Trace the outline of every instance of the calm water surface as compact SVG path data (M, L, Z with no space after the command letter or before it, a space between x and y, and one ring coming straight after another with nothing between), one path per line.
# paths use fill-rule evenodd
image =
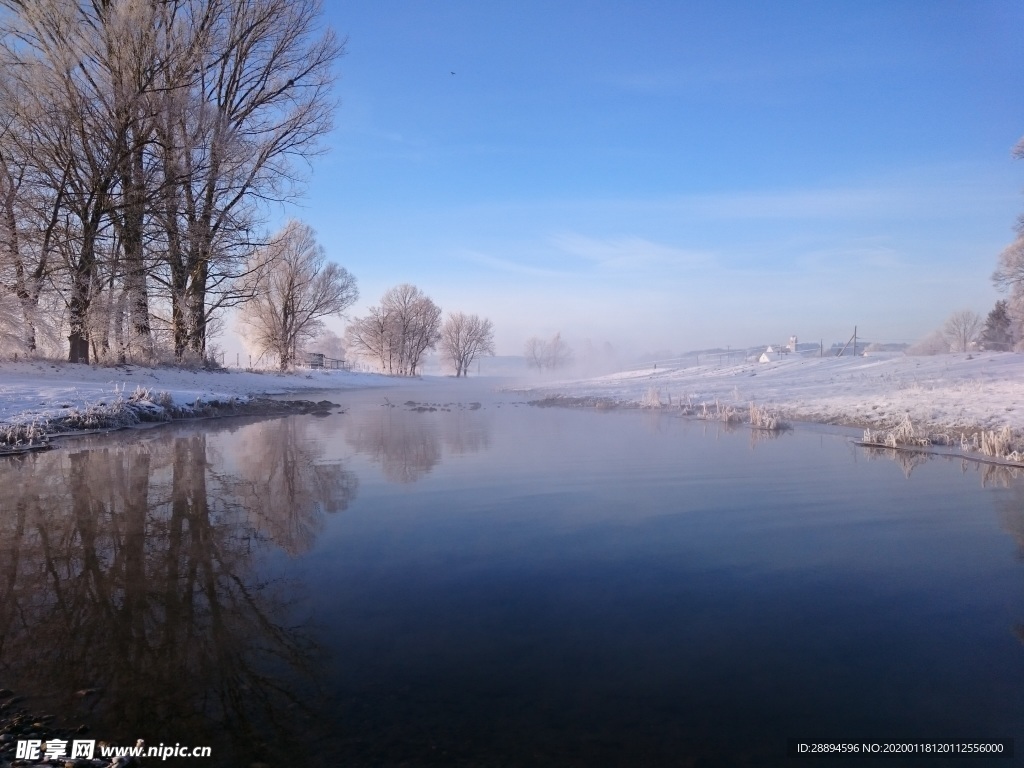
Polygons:
M0 461L0 686L32 693L34 706L89 725L95 738L214 746L214 759L185 764L390 765L812 765L785 758L786 740L1016 740L1024 750L1024 482L1003 470L935 458L869 453L833 431L806 427L777 437L649 412L537 408L471 381L333 395L331 413L257 421L220 421L78 440L48 453Z

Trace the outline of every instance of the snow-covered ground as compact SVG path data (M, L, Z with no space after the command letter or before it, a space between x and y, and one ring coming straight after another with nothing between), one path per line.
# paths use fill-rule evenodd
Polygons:
M244 401L260 395L300 393L304 390L356 388L393 385L394 379L378 375L340 371L304 371L290 374L231 371L220 372L171 368L150 368L134 366L103 367L38 360L23 362L0 362L0 429L5 425L41 424L76 413L114 408L116 404L132 401L144 408L171 407L179 410L211 402ZM140 389L149 391L147 395L135 392Z
M637 404L657 396L664 405L713 403L740 408L754 404L776 408L788 419L864 426L893 427L908 416L915 425L939 431L1010 428L1024 431L1024 354L990 352L919 357L899 354L853 357L803 357L792 355L768 363L746 362L741 364L635 370L589 379L536 384L526 391L581 397L605 398Z
M688 404L698 411L702 403L743 410L752 403L778 411L787 419L888 428L898 426L907 416L916 427L937 432L1010 429L1024 434L1024 355L1009 353L976 353L917 357L896 354L860 357L788 357L773 362L635 370L587 379L546 382L515 388L539 396L550 394L617 400L626 403ZM209 371L129 366L105 368L46 361L0 362L0 437L6 427L65 421L70 414L115 410L127 403L146 420L147 410L155 421L164 417L160 410L186 412L198 403L244 402L261 395L293 393L304 399L303 391L387 386L402 382L385 376L341 371L304 371L290 374Z

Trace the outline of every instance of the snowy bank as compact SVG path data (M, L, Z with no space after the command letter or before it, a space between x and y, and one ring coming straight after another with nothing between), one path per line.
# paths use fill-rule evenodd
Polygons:
M1024 355L992 352L923 357L896 355L845 357L805 357L790 355L770 362L636 370L589 379L540 384L519 391L604 399L641 405L730 407L746 411L752 403L777 410L788 419L894 430L908 420L923 431L955 433L1000 430L1006 427L1024 433Z
M330 370L289 373L193 370L165 367L152 368L135 366L102 367L40 360L20 362L0 362L0 445L15 446L38 442L51 434L77 430L123 426L144 421L165 421L174 418L229 412L243 412L245 405L260 397L316 390L358 388L394 385L395 379L379 375Z

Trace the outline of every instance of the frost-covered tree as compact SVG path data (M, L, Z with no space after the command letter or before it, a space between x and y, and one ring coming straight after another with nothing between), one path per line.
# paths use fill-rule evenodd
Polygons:
M366 316L353 320L345 333L348 347L361 355L377 362L382 371L395 375L415 376L426 351L434 348L440 337L441 309L416 286L403 284L386 291L379 306L371 307Z
M293 200L301 184L301 166L320 150L320 139L331 129L334 105L331 93L334 64L344 51L344 42L322 26L320 0L175 0L171 5L182 6L181 35L190 58L169 50L166 58L177 64L162 82L156 146L162 178L172 181L158 209L165 249L160 277L171 304L175 354L204 354L208 323L218 312L248 298L238 288L268 201Z
M942 333L952 351L966 352L972 343L976 341L981 330L983 322L980 316L971 310L960 310L950 315L943 327Z
M493 326L490 320L481 318L477 315L467 315L461 312L450 313L441 328L440 347L443 357L453 365L457 377L468 375L468 369L477 357L494 354Z
M154 334L170 331L175 357L203 356L219 312L246 299L244 279L252 250L266 242L267 203L292 200L300 188L302 169L332 126L334 66L345 44L321 24L321 0L0 0L0 289L15 293L24 317L23 347L33 348L34 325L52 317L42 312L58 298L71 359L154 357Z
M1019 348L1024 342L1024 213L1018 217L1015 227L1017 238L1000 253L997 268L991 278L999 290L1008 291L1010 295L1006 305L1011 322L1011 330ZM1017 159L1024 159L1024 138L1022 138L1013 149L1013 156Z
M565 367L571 363L573 358L573 353L568 343L563 340L560 333L556 333L548 343L547 359L549 368L554 369Z
M525 342L524 349L524 357L526 361L527 367L543 370L545 359L545 341L537 337L531 337Z
M339 316L359 298L355 278L345 269L327 260L325 250L316 240L314 230L306 224L293 220L266 246L256 251L251 259L258 262L249 271L253 283L247 290L253 297L240 308L239 315L243 335L261 352L270 352L277 357L282 371L294 365L299 351L323 329L323 318L334 315Z
M1007 351L1013 348L1014 337L1008 303L1006 300L998 300L988 315L980 337L986 349L1003 351Z
M906 354L917 356L929 356L949 353L950 346L942 331L935 330L922 339L916 342L906 349Z
M573 358L572 350L558 332L549 340L543 340L533 336L527 340L524 351L524 355L528 366L540 370L561 368L569 364Z

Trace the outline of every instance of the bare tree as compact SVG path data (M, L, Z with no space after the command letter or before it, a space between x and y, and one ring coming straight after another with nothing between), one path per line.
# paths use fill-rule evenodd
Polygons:
M52 215L44 227L40 226L40 217L32 206L31 164L8 135L8 131L16 130L16 122L11 112L14 106L4 92L0 90L0 109L3 113L3 125L0 131L0 305L7 304L7 310L0 322L0 334L5 335L12 350L31 353L37 351L39 326L46 320L38 308L47 277L48 245L56 222Z
M481 318L477 315L467 315L461 312L449 313L440 331L440 347L443 357L454 365L457 377L468 375L468 369L477 357L485 355L494 355L493 327L490 320Z
M947 320L941 332L953 351L966 352L970 346L977 338L983 326L983 320L978 314L970 310L962 310L953 313Z
M530 337L526 342L524 346L524 356L528 367L543 370L546 358L546 343L538 337Z
M146 357L152 354L153 317L163 310L177 356L204 354L211 324L221 310L247 299L249 255L266 240L261 233L267 203L291 200L301 187L300 163L321 150L319 139L331 128L333 67L345 44L319 24L321 0L0 0L0 71L0 117L13 104L13 129L0 120L0 202L6 204L14 187L20 209L34 214L20 233L38 233L24 252L33 258L14 289L26 310L39 303L33 293L42 273L66 305L71 359L88 359L90 349L104 355L111 341L121 359L135 345ZM21 248L27 241L9 236L14 230L4 219L0 232L6 243Z
M371 307L366 317L354 319L347 330L346 341L351 349L378 362L382 371L396 375L415 376L425 352L435 346L440 337L441 309L418 288L409 284L403 284L386 291L379 307Z
M1007 308L1011 323L1010 328L1011 333L1020 340L1017 344L1018 351L1024 351L1021 347L1024 343L1024 213L1018 217L1015 227L1017 234L1016 239L1000 253L998 267L991 277L998 289L1010 292ZM1017 159L1024 159L1024 138L1022 138L1013 149L1013 156Z
M102 4L77 4L43 0L33 3L3 0L10 13L3 17L2 35L3 100L14 109L15 125L4 136L8 156L16 154L30 162L34 185L47 197L59 200L60 237L56 252L61 255L62 279L56 282L69 312L69 359L89 360L89 318L92 301L104 285L99 272L119 166L117 117L114 113L106 31Z
M346 329L345 342L348 348L361 356L377 362L383 372L393 372L393 359L391 349L391 335L386 312L380 307L375 306L370 308L367 315L361 318L355 318Z
M317 242L314 230L306 224L293 220L268 244L254 253L253 260L261 262L249 270L253 283L247 290L253 297L240 308L239 319L243 326L243 334L262 352L272 352L278 359L282 371L294 365L299 349L323 329L322 319L332 315L340 315L358 299L355 277L335 263L327 263L325 249Z
M549 369L553 370L568 365L572 360L573 356L571 348L561 337L560 332L547 341L534 337L527 340L524 351L528 367L532 367L540 370Z
M556 333L548 343L548 367L552 369L562 368L568 365L572 362L573 356L572 350L569 346L561 337L560 333Z
M180 357L187 349L201 356L205 350L208 321L220 310L247 300L245 271L261 204L295 198L302 180L294 161L307 159L320 151L319 140L331 129L334 104L330 95L334 64L344 51L344 43L329 30L319 32L320 0L204 0L183 21L187 41L176 46L196 53L167 75L165 113L157 125L165 177L171 184L160 208L166 241L166 272L162 279L172 306L175 350Z

